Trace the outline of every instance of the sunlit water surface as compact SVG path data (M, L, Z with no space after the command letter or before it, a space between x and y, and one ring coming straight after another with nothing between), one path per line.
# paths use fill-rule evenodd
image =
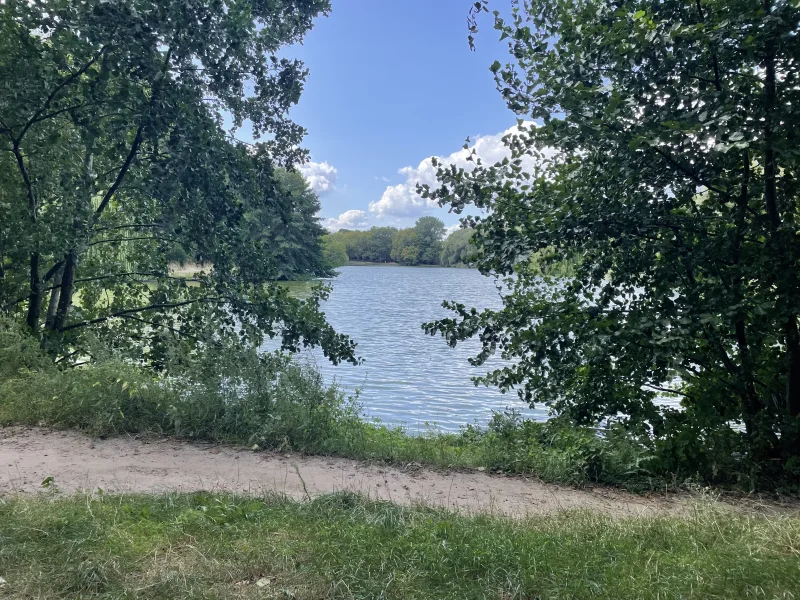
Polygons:
M336 382L348 393L358 390L367 417L377 417L384 423L405 425L411 431L423 431L430 427L453 432L462 425L476 422L485 426L494 411L516 408L530 418L546 419L546 411L529 409L514 393L502 394L496 389L473 385L471 378L503 363L498 358L481 367L470 367L468 358L476 355L480 348L478 340L469 340L451 349L441 337L427 336L420 324L453 314L441 306L443 300L454 300L477 309L501 307L498 283L471 269L421 268L392 266L354 266L340 268L340 276L331 281L333 292L323 308L328 320L338 332L347 334L358 343L358 354L365 360L361 366L344 365L332 366L318 350L304 352L302 356L316 364L328 382Z

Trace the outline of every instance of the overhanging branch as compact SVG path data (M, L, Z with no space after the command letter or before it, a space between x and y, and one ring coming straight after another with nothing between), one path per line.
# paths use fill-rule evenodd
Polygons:
M151 310L170 308L176 308L202 302L218 302L223 301L223 298L217 297L207 297L172 303L159 303L146 306L123 310L101 317L76 323L62 328L61 331L65 331L91 325L105 322L115 318L119 318Z

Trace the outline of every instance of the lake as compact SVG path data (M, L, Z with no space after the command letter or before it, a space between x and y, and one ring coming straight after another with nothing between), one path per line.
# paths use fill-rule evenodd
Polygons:
M339 269L340 275L331 281L333 292L323 308L329 321L337 331L348 335L358 343L357 353L365 360L362 366L330 364L319 351L308 351L300 355L316 365L328 382L336 382L348 393L358 390L367 417L376 417L385 423L405 426L412 432L421 432L432 426L444 431L455 431L462 425L476 422L484 426L493 413L509 407L518 409L530 418L546 419L546 410L530 410L514 393L502 394L495 388L475 387L470 378L500 364L500 358L482 367L471 367L467 359L477 354L480 346L477 340L470 340L451 349L441 337L428 336L421 330L421 324L452 314L441 306L443 299L455 300L477 309L501 307L497 283L472 269L428 268L389 266L350 266Z

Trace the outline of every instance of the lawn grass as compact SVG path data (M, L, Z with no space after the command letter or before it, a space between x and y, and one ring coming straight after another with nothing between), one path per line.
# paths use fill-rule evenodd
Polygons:
M640 598L800 598L800 518L732 515L710 505L699 505L692 516L619 520L579 511L521 521L489 516L467 516L422 507L404 508L343 493L321 497L311 502L295 502L276 496L261 499L207 494L152 496L59 496L21 497L0 501L0 576L8 582L0 590L3 598L299 598L495 598L605 598L617 600Z

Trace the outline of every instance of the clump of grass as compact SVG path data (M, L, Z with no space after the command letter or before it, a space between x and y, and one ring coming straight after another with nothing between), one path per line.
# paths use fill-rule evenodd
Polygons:
M735 515L704 505L687 518L668 517L619 520L579 511L521 521L491 516L468 516L427 508L404 508L343 493L320 497L311 502L295 502L276 496L261 499L208 494L149 496L17 498L0 502L0 574L8 582L1 591L5 598L383 598L612 598L793 598L800 592L800 520L796 518Z
M411 435L401 428L391 428L375 424L357 423L347 434L329 440L332 453L363 459L403 464L414 462L445 468L481 468L504 473L536 476L546 481L556 481L578 485L590 482L624 485L636 488L649 488L660 484L661 480L650 475L646 468L650 457L646 448L620 430L611 430L600 436L594 429L576 427L557 420L538 422L522 419L518 413L512 411L495 415L486 427L469 426L454 434L435 432L429 434Z

